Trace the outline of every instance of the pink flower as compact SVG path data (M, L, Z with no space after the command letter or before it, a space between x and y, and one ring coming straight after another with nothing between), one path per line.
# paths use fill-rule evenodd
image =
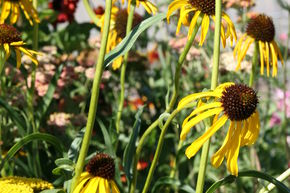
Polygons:
M93 67L89 67L91 68L86 69L85 74L87 78L92 80L93 78L94 80L95 68Z
M286 33L283 33L279 35L280 42L281 40L282 42L287 40L288 36Z
M271 127L272 127L276 125L279 125L281 122L281 120L277 113L273 113L271 119L270 120L270 124L269 122L270 126Z

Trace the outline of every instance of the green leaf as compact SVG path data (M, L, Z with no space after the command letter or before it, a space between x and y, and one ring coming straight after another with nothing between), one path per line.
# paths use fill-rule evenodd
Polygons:
M53 174L57 175L61 175L63 170L65 171L72 172L73 172L75 168L73 166L69 165L62 165L58 167L53 169L52 172Z
M74 165L74 162L71 160L67 158L60 158L55 160L55 164L58 166L65 165L70 165L70 166Z
M143 112L144 106L142 106L138 111L135 116L135 122L133 126L133 130L131 134L129 142L126 147L124 153L123 162L124 170L128 180L131 182L131 178L132 174L131 173L131 169L133 158L135 154L136 148L136 142L139 134L141 123L141 115Z
M107 54L105 55L105 59L104 64L106 67L111 63L118 57L123 55L131 49L135 42L142 32L143 32L148 28L153 25L158 23L164 19L166 18L166 13L155 14L157 15L150 17L140 23L140 24L133 28L133 29L115 48Z
M44 190L39 193L64 193L66 192L62 189L51 189L49 190Z
M179 180L169 177L161 177L163 178L159 178L154 185L152 189L152 193L158 192L158 193L161 191L158 191L158 187L159 188L162 186L164 186L176 188L180 186L181 184Z
M46 113L51 102L53 98L53 96L57 86L57 80L58 80L63 68L63 64L59 66L50 83L48 89L46 93L42 98L38 106L37 112L40 120Z
M81 129L71 144L71 145L68 151L68 157L71 161L72 159L75 164L76 162L77 161L79 152L83 137L85 132L85 128Z
M0 99L0 106L2 106L8 113L13 122L15 123L21 136L24 136L26 132L26 123L22 117L18 114L18 112L14 110L12 106L11 106L5 101L1 98Z
M112 156L116 157L112 142L109 134L105 126L101 120L99 119L97 119L97 121L100 127L103 134L104 139L106 147L107 147L107 152Z
M239 171L238 178L245 177L250 177L259 178L267 181L274 184L281 193L289 193L290 191L290 189L288 188L282 183L273 177L265 173L251 170L250 171L246 171L240 172ZM228 184L234 182L237 177L230 175L214 183L206 192L207 193L212 193L216 190L223 185Z
M2 161L0 166L0 170L3 168L4 164L12 158L23 146L32 141L36 140L49 142L50 143L61 153L63 152L63 146L59 139L52 135L43 133L34 133L24 137L14 145L10 148L5 157Z

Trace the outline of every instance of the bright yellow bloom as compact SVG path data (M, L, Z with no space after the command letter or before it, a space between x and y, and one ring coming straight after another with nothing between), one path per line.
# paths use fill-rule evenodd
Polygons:
M149 14L151 14L155 15L158 10L158 9L154 4L147 0L136 0L136 6L139 7L141 2L142 5ZM131 4L132 2L132 0L128 0L128 6L127 10L129 14ZM122 4L124 4L124 0L122 0Z
M0 3L3 2L1 9L0 23L3 24L10 14L10 23L12 24L16 23L17 19L19 18L20 12L20 8L22 9L25 16L28 20L31 25L33 25L33 23L32 18L35 22L39 23L40 21L38 17L37 11L33 6L31 0L2 0L4 1L0 1Z
M262 14L250 20L247 26L246 33L241 37L236 46L234 50L234 57L238 56L237 57L238 63L236 69L237 70L240 68L241 62L244 58L251 44L255 42L259 45L260 61L261 67L260 72L263 76L264 72L264 62L267 66L267 77L270 73L270 63L272 67L272 75L274 78L277 74L277 64L278 56L283 65L283 58L279 48L277 44L274 39L275 33L275 28L273 22L271 18L263 14ZM271 55L271 61L269 60Z
M73 192L74 193L120 193L120 192L116 184L113 179L115 175L115 167L114 160L108 155L103 153L99 153L91 159L86 168L87 171L82 173L79 180L77 185Z
M33 189L28 186L24 185L12 184L0 182L0 192L3 193L33 193Z
M35 189L35 191L41 191L47 189L52 189L53 187L54 186L50 183L46 181L40 179L34 178L30 178L14 176L9 176L11 177L6 177L0 178L0 191L1 193L7 191L7 193L9 192L8 190L10 190L10 192L16 193L18 192L29 193L33 193Z
M5 52L5 61L8 59L11 53L11 48L13 48L14 49L16 54L17 67L18 69L21 65L21 52L28 56L32 61L34 63L38 66L38 62L34 55L35 54L39 54L39 53L32 50L27 49L23 47L25 44L22 40L19 32L13 26L5 24L0 24L0 50Z
M182 24L189 26L188 37L191 36L200 15L203 17L201 25L201 34L200 41L199 45L202 46L207 34L210 22L210 17L215 22L215 0L174 0L168 7L167 19L168 23L171 15L174 11L180 9L180 14L176 31L176 34L178 34L180 30ZM237 40L235 28L233 23L228 15L224 12L222 12L222 20L223 18L227 26L221 25L221 38L223 47L227 46L226 45L226 39L230 37L231 41L231 46L233 42L233 39ZM224 29L227 28L227 31Z
M111 18L110 29L108 37L108 41L106 51L107 53L118 45L126 35L126 31L128 14L126 10L124 9L120 9L116 6L113 6L111 12ZM114 70L118 69L121 65L123 61L123 57L122 56L117 58L117 59L113 61L112 66ZM133 28L137 25L142 21L142 17L138 14L136 13L135 12L132 26ZM104 22L104 18L105 16L103 12L103 15L99 16L100 18L98 26L101 27L101 32Z
M259 115L256 109L258 102L256 93L253 89L243 85L239 85L232 83L223 83L213 91L210 91L192 94L183 98L178 105L178 109L181 109L187 105L197 100L201 99L198 104L197 108L193 110L191 114L184 120L180 137L182 141L185 140L186 136L194 126L204 119L214 116L212 125L202 136L197 139L187 148L185 153L188 158L193 157L207 140L223 126L224 126L229 119L230 122L228 132L222 145L218 151L211 157L211 162L214 167L219 167L225 158L227 159L227 170L233 175L238 176L238 156L240 147L247 145L252 145L256 140L259 134L260 126L259 119ZM204 103L207 99L208 103Z

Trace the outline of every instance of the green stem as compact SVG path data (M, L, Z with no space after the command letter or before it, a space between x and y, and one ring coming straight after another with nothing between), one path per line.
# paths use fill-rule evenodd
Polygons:
M83 0L84 8L85 6L86 11L88 14L90 18L94 23L94 24L98 26L99 22L98 16L97 18L96 15L92 9L90 5L88 0Z
M29 116L29 121L31 124L33 133L37 133L38 131L38 127L37 129L34 117L34 104L33 106L34 100L35 83L36 77L36 66L35 64L31 64L34 66L32 66L31 79L30 86L27 98L28 102ZM42 174L40 162L38 147L38 143L36 140L32 145L33 157L33 163L34 161L33 168L34 172L37 177L40 177ZM33 42L32 46L33 50L37 51L38 50L39 30L39 25L36 21L33 26ZM38 5L38 1L37 0L33 0L33 2L32 2L35 9L37 10Z
M217 87L218 83L219 67L220 45L221 24L222 3L222 0L216 0L215 3L215 23L214 42L213 61L213 65L211 81L211 90L213 90ZM202 153L201 155L200 164L198 176L196 189L196 193L201 193L203 192L205 177L207 163L208 159L208 155L210 146L210 139L206 142L205 142L202 148ZM208 128L209 127L205 128L208 129Z
M287 179L290 175L290 168L289 168L279 176L276 178L278 181L282 182ZM267 186L267 187L260 190L259 193L267 193L274 189L275 187L275 185L271 183L268 185Z
M117 133L119 133L120 129L120 123L123 110L124 104L125 86L126 69L128 61L128 58L129 52L127 52L124 57L124 61L121 68L120 81L121 86L119 102L118 110L117 115L116 122L115 124ZM131 5L129 14L127 19L126 34L129 34L132 28L132 26L134 18L134 14L135 6L133 5Z
M177 98L179 90L179 82L182 66L185 60L186 56L190 49L194 41L196 35L201 24L202 18L204 16L200 16L197 21L197 23L192 34L190 38L187 42L182 53L179 58L175 73L173 94L170 101L169 106L166 108L165 113L169 113L173 108ZM130 193L134 193L136 188L137 178L137 166L144 143L146 139L153 130L158 126L159 120L157 119L148 127L140 139L136 151L133 162L133 176L132 181L130 185Z
M256 73L256 68L258 61L258 55L259 51L258 42L255 42L254 55L253 53L252 61L252 65L250 77L249 82L249 87L253 87L255 77Z
M88 114L88 118L86 126L86 129L78 158L75 169L75 174L72 180L71 188L71 192L73 192L74 188L75 188L81 173L82 173L84 165L84 163L88 150L92 133L93 128L94 126L97 108L98 102L99 93L99 89L101 81L101 77L103 72L103 66L107 43L110 25L111 11L112 4L112 0L106 0L104 25L102 34L101 45L98 58L96 65L96 67L94 79L92 88L92 92L90 101L90 105Z
M157 147L152 163L147 177L145 183L142 193L147 193L148 190L156 167L157 163L159 159L160 155L163 145L165 137L166 132L171 122L178 113L180 110L175 109L172 113L168 118L163 127L160 135Z

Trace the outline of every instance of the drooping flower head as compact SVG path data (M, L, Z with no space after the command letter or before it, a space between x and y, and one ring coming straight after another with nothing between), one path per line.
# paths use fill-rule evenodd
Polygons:
M107 48L107 52L108 52L116 47L122 40L126 35L126 31L128 14L126 10L127 9L120 9L116 6L113 6L111 14L111 18L110 29L108 39ZM118 69L121 65L123 61L123 56L119 57L113 62L112 66L114 70ZM132 27L133 28L139 24L142 20L142 18L139 14L135 13L134 15ZM104 21L104 12L103 14L100 18L99 23L99 28L100 26L102 31L102 29Z
M7 24L0 24L0 50L4 51L5 53L5 61L8 59L11 53L11 48L13 48L14 49L16 54L17 68L19 68L21 64L21 52L22 52L29 57L32 61L34 63L38 66L38 62L34 55L35 54L40 54L36 52L35 51L24 48L25 43L22 41L20 33L12 26Z
M16 23L19 17L20 13L20 8L22 9L25 16L31 25L33 25L33 21L37 23L41 22L40 21L38 17L37 11L33 6L31 1L29 0L4 0L0 2L0 4L3 2L2 5L1 10L0 23L3 24L10 14L10 23L12 24Z
M180 9L180 13L177 27L176 34L178 34L180 30L182 24L189 26L188 37L191 36L196 24L199 17L201 16L203 17L201 25L201 36L199 45L201 46L205 40L208 30L210 22L210 17L215 22L215 0L174 0L168 7L167 19L168 23L171 15L174 11ZM235 28L233 23L228 15L224 12L222 12L222 19L225 21L226 25L225 27L223 23L221 26L221 38L223 47L227 46L226 45L226 39L230 37L231 41L231 45L233 43L233 39L237 39Z
M188 158L193 157L207 140L229 121L229 128L227 134L223 143L219 150L211 157L211 162L214 167L219 167L226 156L227 162L227 170L233 175L238 176L238 156L240 147L247 145L252 145L256 140L259 134L260 126L259 119L259 115L256 109L257 108L258 100L256 92L251 88L245 85L230 83L224 83L219 86L213 91L204 92L188 95L179 102L178 107L180 109L193 102L200 99L197 108L193 110L191 114L184 120L180 137L182 141L185 140L186 136L195 125L201 121L207 118L213 117L213 122L211 126L202 136L197 139L187 148L185 153Z
M52 189L53 187L54 186L50 183L46 181L40 179L34 178L30 178L14 176L9 176L11 177L6 177L0 178L0 192L3 193L32 193L35 191L41 191L47 189Z
M272 67L272 75L274 78L277 74L277 69L278 57L283 65L283 60L282 55L278 46L274 39L275 33L275 27L271 18L263 14L261 14L251 19L248 24L246 29L246 33L241 37L236 46L234 50L234 56L237 57L237 63L236 71L240 68L241 61L243 60L251 44L255 42L258 44L260 56L260 63L261 65L260 72L263 76L264 72L264 64L266 65L267 73L268 77L270 73L270 64Z
M128 0L128 6L127 10L129 14L131 4L133 3L131 2L135 2L137 7L141 6L139 5L142 4L142 5L149 14L151 14L155 15L158 10L158 9L154 4L147 0ZM122 0L122 4L124 4L124 1L126 0Z
M94 193L98 192L105 193L118 193L120 192L117 186L114 181L115 171L115 166L114 161L109 155L102 153L98 153L90 160L86 168L86 172L82 173L78 183L73 193Z

